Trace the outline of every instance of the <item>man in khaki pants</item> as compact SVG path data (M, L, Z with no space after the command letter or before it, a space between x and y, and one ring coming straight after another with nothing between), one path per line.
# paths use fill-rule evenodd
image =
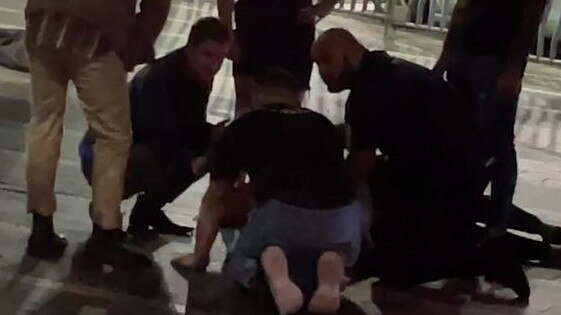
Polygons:
M67 241L54 232L52 216L56 209L54 186L63 130L63 120L68 82L72 81L76 87L88 124L96 139L92 186L93 196L90 212L93 223L93 232L86 246L86 253L104 263L114 264L144 261L142 256L124 248L125 235L122 231L120 205L123 192L123 182L131 141L130 111L126 73L136 65L153 58L153 45L165 22L170 6L170 0L141 0L139 13L135 13L137 0L28 0L26 11L27 29L27 46L30 57L32 96L31 120L28 128L27 159L28 211L33 214L33 226L27 249L29 255L46 259L60 257L67 245Z

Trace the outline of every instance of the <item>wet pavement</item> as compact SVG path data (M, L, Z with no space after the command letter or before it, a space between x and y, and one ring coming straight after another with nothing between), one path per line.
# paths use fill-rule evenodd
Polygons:
M26 74L0 68L0 314L219 314L276 314L266 296L249 295L234 288L215 273L207 275L189 274L189 281L172 269L168 262L175 256L193 249L192 239L164 238L140 245L158 262L158 267L138 275L91 267L81 257L81 243L89 236L91 224L86 210L90 191L80 173L77 158L77 144L86 126L74 90L69 93L62 155L57 180L58 211L55 221L58 230L69 238L70 244L65 256L57 263L42 262L26 257L24 251L31 221L25 213L24 155L24 126L29 116L29 78ZM528 68L518 116L517 137L520 165L520 176L516 203L552 223L561 225L561 111L561 68L545 64L531 64ZM530 307L524 310L495 303L474 302L464 297L451 296L441 289L442 283L396 296L394 306L383 308L385 314L421 315L479 314L561 314L561 301L557 298L561 292L561 271L537 268L528 268L533 290ZM428 66L433 64L440 51L442 35L401 28L392 33L392 39L384 43L382 23L372 19L336 13L319 23L318 32L333 27L346 27L371 49L386 49L392 54ZM183 45L193 22L200 17L216 13L214 2L196 1L175 1L169 20L157 44L157 52L161 55ZM228 116L232 110L234 94L230 63L226 62L215 82L209 109L209 120L216 121ZM307 106L323 113L335 122L343 121L345 94L329 95L315 71ZM205 177L165 209L175 221L192 225L207 181ZM350 287L344 294L351 302L346 302L340 314L380 314L380 308L371 302L370 280ZM23 0L1 0L0 5L0 27L23 28ZM213 250L210 271L218 272L226 251L220 239ZM122 204L126 222L133 199Z

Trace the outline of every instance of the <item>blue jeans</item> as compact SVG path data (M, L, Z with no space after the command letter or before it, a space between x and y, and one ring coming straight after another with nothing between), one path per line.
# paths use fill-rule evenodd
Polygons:
M512 210L512 204L518 173L517 157L514 142L514 127L516 119L518 100L511 103L506 103L498 99L497 94L498 78L507 70L504 58L493 56L472 56L468 54L458 53L448 71L448 81L461 91L473 106L472 116L478 130L481 147L482 158L489 161L489 179L491 183L491 201L493 206L488 218L487 223L491 225L500 224L506 227Z
M352 266L357 259L362 245L369 228L369 212L359 201L340 208L325 210L316 210L303 208L286 204L277 200L271 199L258 206L250 213L247 225L241 230L239 238L224 267L223 272L227 277L245 286L250 287L262 282L260 263L260 256L266 248L272 246L279 246L287 256L291 278L300 287L304 293L308 295L313 293L317 284L317 261L324 252L335 252L345 257L348 266Z

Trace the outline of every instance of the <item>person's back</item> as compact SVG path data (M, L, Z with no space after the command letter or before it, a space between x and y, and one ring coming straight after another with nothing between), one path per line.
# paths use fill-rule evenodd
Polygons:
M303 306L304 297L312 298L308 309L317 310L326 308L335 312L339 305L339 286L345 266L352 266L357 259L368 222L366 209L354 200L354 189L347 177L342 147L334 125L321 115L309 110L273 104L246 114L233 123L226 131L215 152L217 157L211 168L211 180L234 178L241 172L247 172L256 191L257 207L253 209L237 243L223 272L230 278L248 286L259 285L261 279L258 272L259 261L281 314L288 310L296 311Z
M224 140L216 150L232 150L236 159L237 167L229 169L228 161L215 164L222 169L215 172L229 172L243 170L248 173L256 189L256 196L258 203L274 198L292 205L310 208L335 208L348 204L352 199L352 189L348 183L344 167L343 146L338 141L335 126L320 114L304 109L282 109L282 105L273 105L260 110L254 111L241 117L229 127L224 136Z
M382 52L370 52L365 55L353 87L347 106L347 122L356 129L353 137L359 142L364 141L363 137L368 137L377 144L382 152L388 155L392 162L422 171L431 172L435 170L453 171L458 164L473 163L476 150L473 126L470 120L471 113L466 103L453 88L426 68L400 59L390 57Z

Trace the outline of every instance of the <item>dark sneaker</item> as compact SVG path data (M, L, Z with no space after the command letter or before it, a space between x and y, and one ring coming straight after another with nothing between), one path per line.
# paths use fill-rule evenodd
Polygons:
M54 233L46 235L40 235L37 233L32 233L28 240L27 249L26 251L29 256L41 259L48 260L57 260L63 256L65 250L68 245L68 241L63 237Z
M32 232L29 238L26 251L29 256L41 259L50 260L58 260L63 254L69 242L63 237L55 233L53 225L53 216L44 216L33 212L33 217Z
M543 241L549 244L557 245L561 245L561 227L559 227L543 223L541 230L541 235L543 239Z
M517 299L513 300L513 304L525 306L529 304L530 290L529 283L521 263L518 257L516 257L515 252L510 245L506 237L492 239L487 241L482 248L485 259L485 279L489 282L493 282L498 283L513 290L518 295Z
M94 225L94 230L91 236L88 240L85 246L85 254L94 262L111 265L116 268L144 268L153 266L153 260L133 245L127 242L127 234L121 230L103 230Z
M150 222L149 222L156 232L160 234L167 235L183 236L188 237L192 236L194 229L190 227L184 226L179 225L173 222L169 218L162 210L159 210L154 212Z
M154 229L150 228L150 226L143 224L132 224L128 226L127 232L128 234L135 238L146 240L151 240L159 237L159 232Z
M147 199L143 196L138 196L135 204L132 210L129 227L127 231L130 234L135 237L146 238L152 238L157 236L158 234L188 237L192 236L193 228L179 225L171 221L160 208L161 204L155 205L147 201Z

